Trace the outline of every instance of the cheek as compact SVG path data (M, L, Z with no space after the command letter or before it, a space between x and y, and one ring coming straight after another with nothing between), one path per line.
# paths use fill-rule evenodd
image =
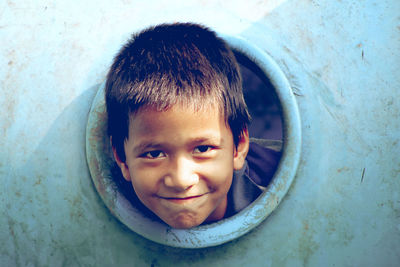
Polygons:
M220 190L225 190L229 189L232 180L233 172L233 160L230 160L226 158L220 160L211 162L204 166L204 176L207 177L210 186Z
M151 169L141 167L137 166L139 167L136 167L132 170L130 170L131 180L132 180L132 184L137 194L140 195L148 193L153 193L157 190L159 183L160 179L159 178L159 174L155 171Z

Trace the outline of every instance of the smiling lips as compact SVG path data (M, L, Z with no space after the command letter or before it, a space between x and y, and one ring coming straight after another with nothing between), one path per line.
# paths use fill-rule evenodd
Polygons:
M197 200L206 195L207 194L203 194L199 195L186 197L160 197L160 198L169 202L175 203L178 204L183 204L190 203Z

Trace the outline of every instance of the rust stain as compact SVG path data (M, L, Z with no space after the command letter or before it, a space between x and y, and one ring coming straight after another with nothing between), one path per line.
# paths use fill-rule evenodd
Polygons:
M39 185L41 184L42 180L43 177L40 175L36 177L38 178L37 179L35 183L34 182L34 186Z
M343 167L339 169L338 168L337 172L340 173L344 171L348 171L351 170L347 167Z

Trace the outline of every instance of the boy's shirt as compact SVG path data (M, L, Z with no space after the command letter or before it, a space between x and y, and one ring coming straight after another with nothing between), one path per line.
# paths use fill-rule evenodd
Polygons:
M266 188L271 181L276 170L282 153L262 146L254 142L250 142L249 152L248 153L245 164L241 170L233 172L234 174L231 187L228 193L228 205L225 218L229 217L239 212L246 207L258 197Z

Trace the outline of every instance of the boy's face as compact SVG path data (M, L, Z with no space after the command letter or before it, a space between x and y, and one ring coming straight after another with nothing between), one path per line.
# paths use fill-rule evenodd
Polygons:
M122 162L116 157L125 179L131 182L138 197L145 205L165 222L175 228L191 228L202 223L222 219L225 213L227 205L227 196L232 180L233 171L242 168L248 149L248 136L247 131L235 149L231 130L225 123L224 118L217 108L212 107L199 111L180 105L176 105L166 111L161 112L148 108L140 111L130 118L129 135L124 146L126 157L126 162Z

